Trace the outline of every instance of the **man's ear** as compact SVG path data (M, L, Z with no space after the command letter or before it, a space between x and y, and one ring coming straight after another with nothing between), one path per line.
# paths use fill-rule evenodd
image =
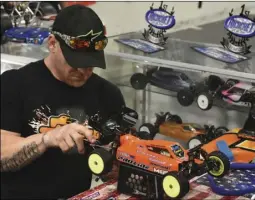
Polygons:
M54 53L56 50L56 39L54 35L52 33L48 38L48 47L51 53L52 51Z

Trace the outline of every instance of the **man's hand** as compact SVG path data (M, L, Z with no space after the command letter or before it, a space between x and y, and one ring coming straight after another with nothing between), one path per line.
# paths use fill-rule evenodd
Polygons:
M91 131L88 127L75 123L71 123L73 124L68 124L64 126L54 129L46 133L43 137L43 141L47 147L59 147L63 152L67 152L74 147L77 146L78 152L82 154L85 152L84 143L84 139L87 139L90 143L94 143L95 141L92 136L92 129Z

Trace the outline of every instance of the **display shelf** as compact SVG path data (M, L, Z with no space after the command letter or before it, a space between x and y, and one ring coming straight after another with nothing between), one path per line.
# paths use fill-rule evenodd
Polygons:
M46 40L42 45L28 44L22 43L8 42L2 45L1 46L1 61L3 58L2 54L17 56L20 56L26 58L24 62L21 61L22 64L26 64L25 61L29 59L34 59L38 60L43 58L47 56L48 54L48 50L46 44Z
M205 56L191 49L192 46L207 46L209 45L205 43L193 42L169 38L164 51L160 51L156 53L148 54L139 51L115 41L115 39L126 38L143 38L141 31L132 33L124 34L109 38L109 43L105 51L106 56L114 56L130 62L142 65L148 65L164 67L187 71L193 71L201 73L209 73L224 77L237 79L251 82L255 82L255 53L251 53L248 55L249 59L235 64L228 64ZM1 46L1 53L31 58L40 59L44 57L49 53L45 41L43 45L38 45L26 44L9 42ZM209 46L221 46L216 44L210 44Z
M102 72L102 76L109 80L113 83L120 87L125 87L129 88L129 94L132 89L130 82L130 78L134 72L141 72L143 68L141 64L137 69L137 64L129 61L124 61L127 63L123 66L118 67L110 64L117 59L115 56L108 56L107 61L109 65L109 72L107 73ZM23 52L22 56L5 54L1 54L1 73L9 69L16 68L20 68L28 63L33 62L40 59L38 52L38 47L30 47L26 50L22 49L29 45L16 44L16 45L10 47ZM147 94L145 98L139 97L141 104L148 104L147 99L148 95L150 99L151 93L154 93L171 97L176 99L177 93L173 92L148 84L145 90ZM235 110L244 113L248 113L249 109L245 107L231 105L221 100L214 100L214 106L217 106L219 108L229 110ZM187 74L193 79L202 79L208 75L206 72L203 77L201 74L196 72L184 72ZM128 101L132 108L139 110L140 108L139 101L130 99ZM23 55L28 55L28 53L34 53L31 55L37 55L33 57L26 57ZM141 117L144 119L147 114L146 111L140 110L145 116ZM196 107L198 108L195 101L192 106ZM138 95L133 95L132 98L138 98ZM127 68L127 64L131 66L136 66ZM127 98L131 95L125 95L125 98ZM46 56L46 52L45 55L41 55L41 57ZM33 48L37 50L33 51ZM116 74L120 74L117 77ZM111 72L116 71L113 73ZM141 121L144 122L144 120Z
M106 51L108 56L110 55L122 58L122 59L142 65L146 65L159 66L167 68L172 68L187 71L193 71L201 73L208 72L208 73L229 78L233 78L247 81L251 82L255 81L255 53L251 53L248 55L249 59L235 64L228 64L205 56L193 50L191 47L196 46L221 46L217 44L209 44L196 42L184 41L182 40L169 38L165 46L165 50L150 54L143 52L127 46L115 41L117 39L129 38L136 39L143 39L142 32L135 32L109 38L109 44Z
M214 101L213 106L217 106L218 108L230 110L235 110L240 112L247 113L249 112L249 107L245 107L234 105L232 105L220 99L215 98ZM162 95L169 96L175 98L177 98L177 92L170 91L165 89L162 89L158 87L148 84L144 90L150 95L150 93L156 93ZM131 84L130 83L130 77L133 75L131 74L129 75L122 76L118 78L112 78L111 81L115 84L120 87L127 87L132 88ZM191 106L198 106L195 104L197 104L195 100Z

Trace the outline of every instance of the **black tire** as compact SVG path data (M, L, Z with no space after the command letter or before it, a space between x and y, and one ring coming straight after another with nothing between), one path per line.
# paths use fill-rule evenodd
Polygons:
M177 124L182 124L183 121L182 121L181 117L177 115L172 115L171 119L169 121L173 121L176 122ZM168 121L168 120L167 121Z
M194 96L192 92L190 91L192 90L187 89L184 89L180 90L177 94L177 99L178 101L181 105L187 107L185 106L189 106L193 103L194 99Z
M41 1L40 6L38 10L38 13L36 13L36 16L43 17L43 16L52 15L57 15L57 11L55 7L49 2L42 2ZM29 5L29 6L34 13L37 6L37 3L39 2L31 2Z
M200 134L202 135L198 135L196 136L191 138L188 142L188 148L191 149L201 144L204 144L205 142L205 140L204 135Z
M130 83L133 88L137 90L141 90L145 89L145 88L148 83L148 79L144 74L140 73L136 73L132 75L130 79Z
M215 152L211 152L208 156L207 164L208 170L208 174L209 174L214 177L218 177L218 178L222 177L228 173L230 169L230 162L227 156L223 153L219 151L213 151Z
M208 78L208 87L210 91L215 91L218 87L223 85L224 83L224 81L219 77L215 75L210 75Z
M162 180L162 186L163 190L167 197L169 197L172 199L179 199L183 197L189 192L190 188L190 187L188 179L181 175L177 175L179 174L176 172L170 172L165 175L164 176ZM180 190L176 193L170 190L174 187L178 187L179 189ZM171 182L169 181L172 180Z
M155 127L155 126L149 123L145 123L141 125L138 130L139 130L138 135L139 138L148 140L152 140L154 138L158 131Z
M3 2L2 4L4 8L5 11L8 15L11 14L14 8L14 6L15 2L9 1L5 1L7 2Z
M230 79L226 81L226 84L225 84L228 89L232 87L240 81L234 79Z
M88 157L88 165L90 170L93 174L98 175L98 176L103 175L111 171L112 170L113 162L113 155L108 151L102 148L98 148L94 150L93 150ZM101 167L98 165L103 165L102 169L94 169L98 166Z
M7 39L5 35L5 31L9 29L13 28L12 22L10 17L9 16L5 11L6 10L1 9L1 44L5 44L3 43L7 42Z
M211 94L207 93L200 93L197 98L197 104L200 109L205 111L206 110L210 110L212 108L213 102L213 98Z
M143 140L153 140L155 136L155 135L152 134L145 131L140 131L136 133L137 137L138 137Z
M225 127L221 126L223 127L219 127L215 129L215 134L218 135L222 135L227 132L229 131L229 129Z

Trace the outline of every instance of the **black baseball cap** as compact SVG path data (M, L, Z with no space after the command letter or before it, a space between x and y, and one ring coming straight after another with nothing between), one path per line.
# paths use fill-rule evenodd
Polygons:
M85 6L76 4L68 7L64 8L57 16L52 27L52 31L54 31L74 37L87 34L91 31L91 33L102 33L95 39L100 41L100 38L104 38L104 30L105 32L104 26L101 20L97 14L90 8ZM76 68L97 67L105 69L106 67L104 52L104 50L98 51L91 49L73 49L66 44L64 40L59 37L59 36L54 34L59 42L61 49L66 60L68 64L72 67Z

